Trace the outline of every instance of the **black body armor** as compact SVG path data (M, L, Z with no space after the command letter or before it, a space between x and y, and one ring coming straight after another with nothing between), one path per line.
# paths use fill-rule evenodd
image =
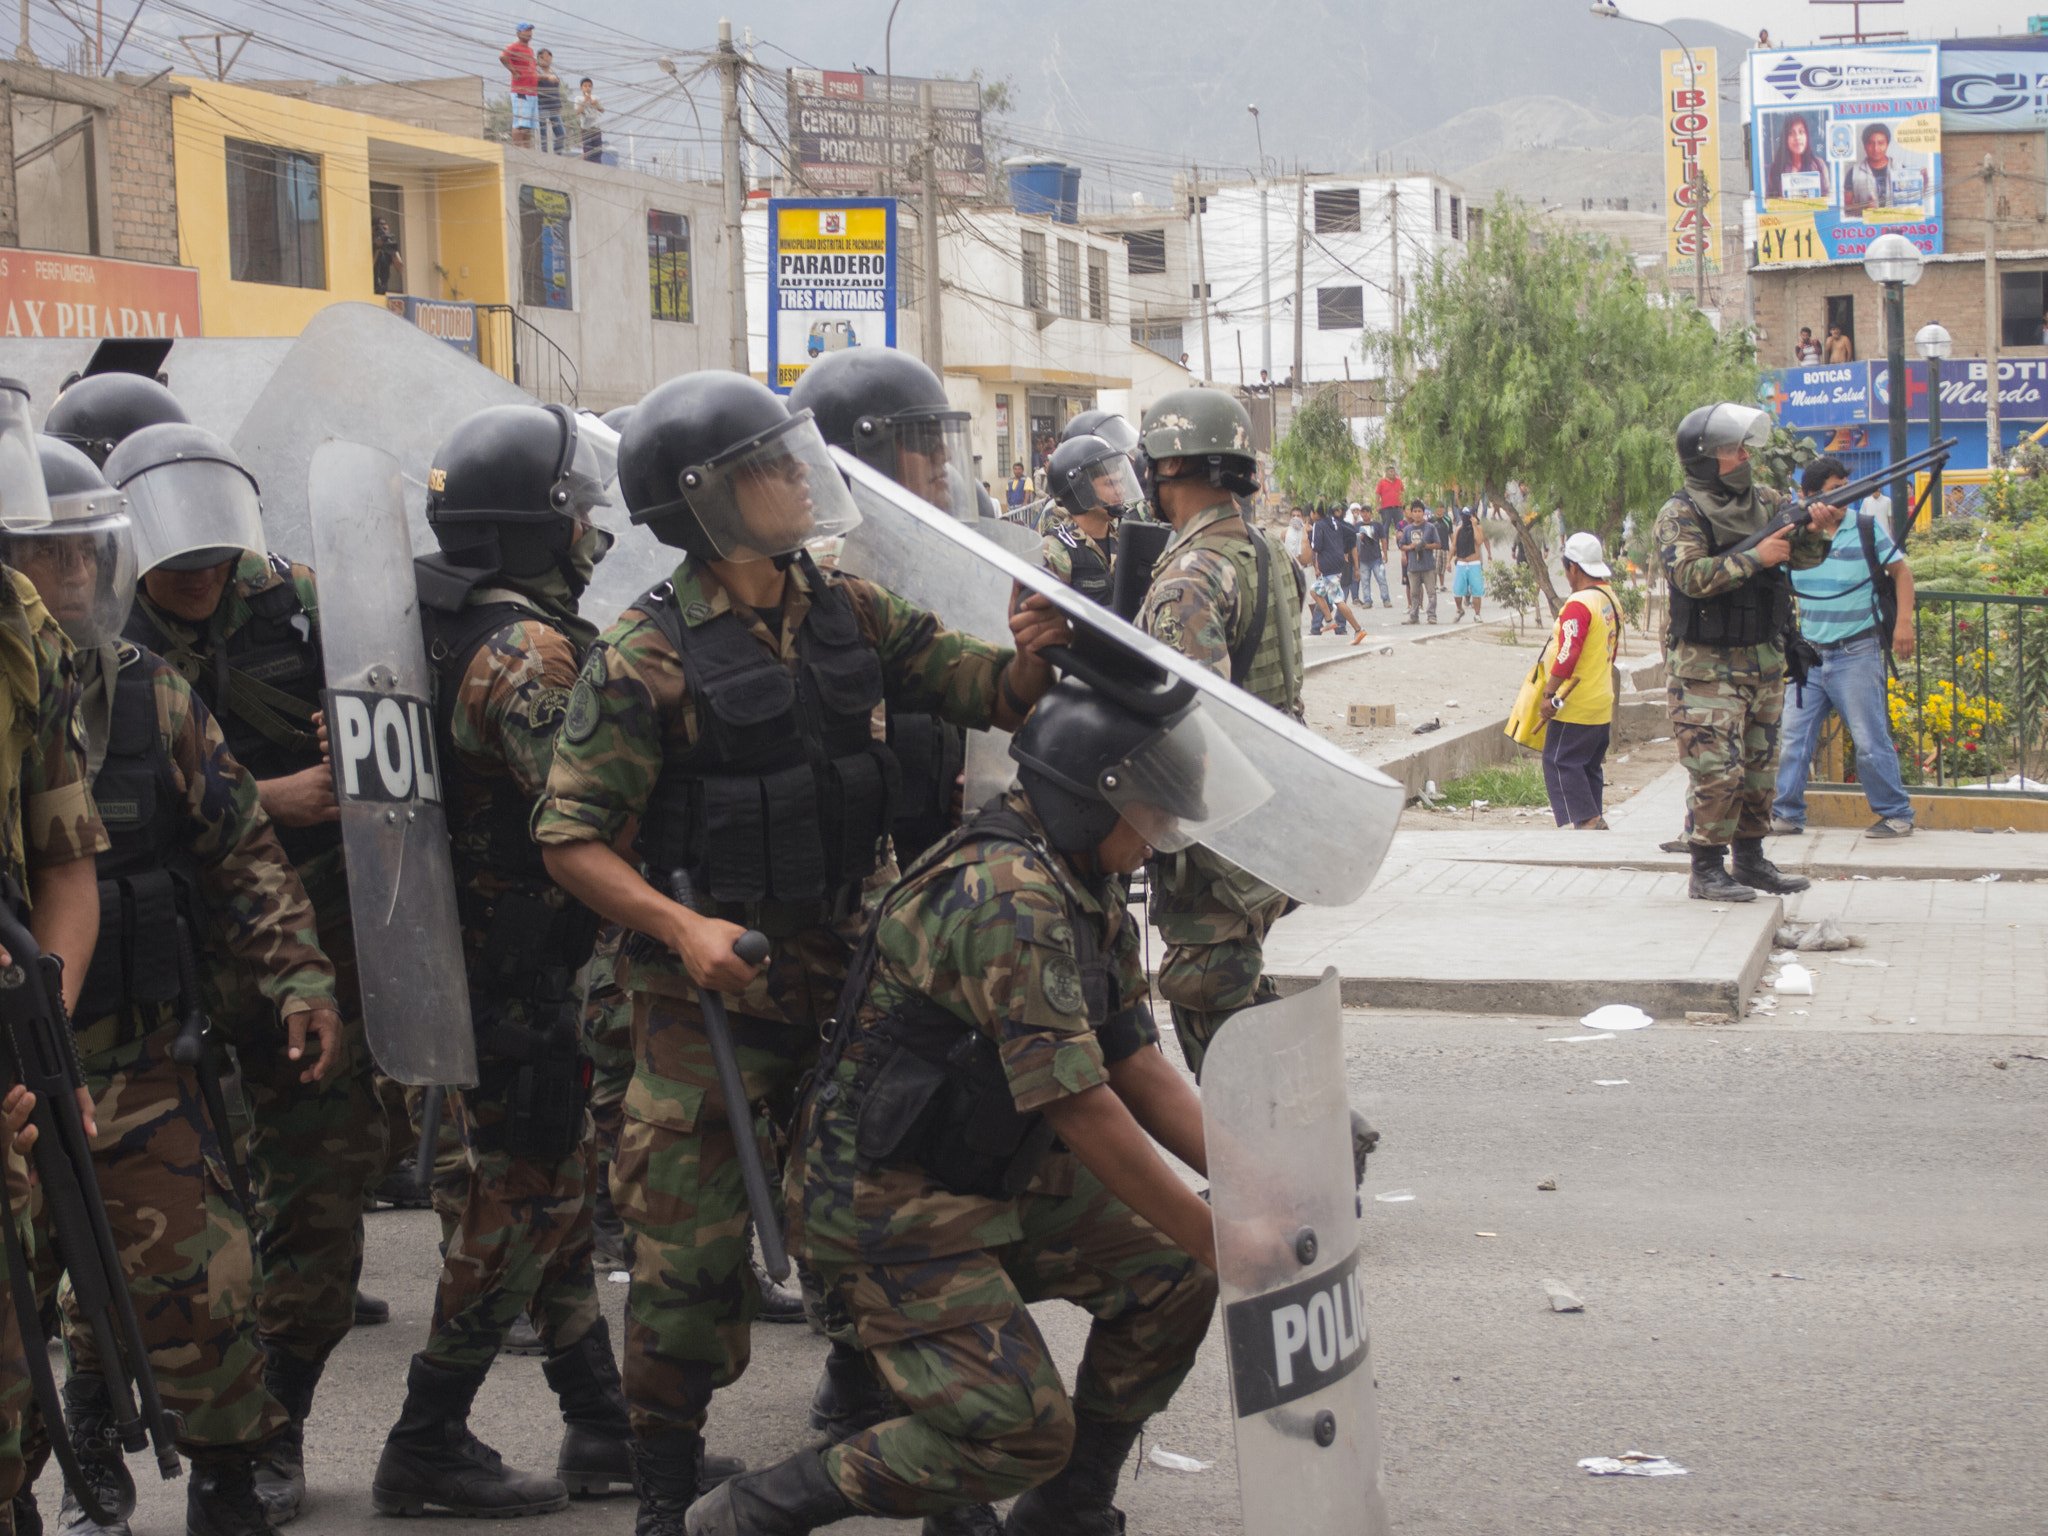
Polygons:
M1071 566L1070 588L1100 605L1109 606L1111 598L1112 569L1095 542L1073 523L1064 521L1053 530L1053 536L1069 549ZM1116 531L1112 529L1107 541L1113 556L1116 544Z
M1672 644L1686 642L1719 648L1740 648L1779 643L1793 623L1794 591L1789 570L1775 566L1730 590L1703 599L1687 596L1672 582L1669 593L1669 639ZM1711 523L1680 493L1703 531L1710 553L1717 555L1733 544L1716 541Z

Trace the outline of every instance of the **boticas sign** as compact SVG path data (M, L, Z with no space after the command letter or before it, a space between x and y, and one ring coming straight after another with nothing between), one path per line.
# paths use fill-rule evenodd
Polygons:
M63 253L11 250L0 253L0 301L5 303L4 336L13 337L87 338L194 337L202 335L198 272L193 269Z

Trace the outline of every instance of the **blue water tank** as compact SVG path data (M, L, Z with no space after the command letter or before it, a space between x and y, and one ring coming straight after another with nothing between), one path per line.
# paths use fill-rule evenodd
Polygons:
M1080 167L1070 165L1063 168L1060 210L1056 217L1061 222L1074 225L1077 221L1082 171Z
M1072 224L1077 222L1080 169L1053 157L1016 156L1005 161L1013 206L1020 214L1051 217L1057 221Z

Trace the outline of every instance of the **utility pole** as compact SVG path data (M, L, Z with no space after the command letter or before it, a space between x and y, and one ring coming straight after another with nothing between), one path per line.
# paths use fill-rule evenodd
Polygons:
M20 15L19 39L15 57L20 61L31 64L39 63L30 40L30 0L20 0Z
M1269 201L1269 185L1261 166L1260 187L1261 283L1262 334L1261 339L1261 367L1266 380L1270 385L1273 359L1272 352L1271 280L1272 270L1268 215Z
M739 75L744 62L734 47L730 20L719 20L717 58L721 84L723 179L731 335L731 367L738 372L751 375L746 296L746 262L742 220L745 192L741 166L741 127L739 105Z
M1992 155L1986 154L1981 165L1984 188L1984 268L1985 340L1987 375L1986 414L1987 442L1987 466L1999 467L2002 457L2002 429L2000 411L2000 327L1999 280L1997 268L1998 206L1997 200L1999 171Z
M1295 294L1293 340L1293 379L1291 393L1291 405L1298 409L1303 398L1304 372L1305 246L1306 170L1298 170L1295 242Z
M939 201L936 162L937 130L932 98L933 84L925 80L919 84L922 185L920 217L923 256L922 323L924 362L943 379L944 357L942 329L942 299L939 268Z
M1399 245L1399 181L1389 181L1388 193L1389 243L1391 261L1390 306L1393 334L1395 338L1395 352L1392 361L1394 374L1398 378L1400 372L1399 357L1399 341L1402 319L1402 297Z
M746 179L750 190L762 176L762 153L759 146L761 136L757 110L750 97L745 101L743 122L746 130L746 142L744 152ZM756 63L755 40L752 26L744 28L742 53L746 66L750 68Z
M1196 289L1200 307L1203 359L1203 379L1207 380L1213 376L1209 316L1209 295L1203 239L1203 201L1198 166L1192 168L1192 192L1189 205L1194 224L1197 260Z

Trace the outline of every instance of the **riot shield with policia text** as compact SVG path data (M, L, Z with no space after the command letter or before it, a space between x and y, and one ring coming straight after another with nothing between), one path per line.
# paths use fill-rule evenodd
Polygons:
M1120 674L1146 692L1166 684L1198 701L1201 712L1276 792L1266 807L1210 832L1202 845L1305 905L1338 906L1362 896L1384 857L1406 798L1400 785L1222 677L1146 635L1121 618L835 447L832 455L848 479L862 519L842 540L837 565L935 613L947 626L1007 646L1014 585L1045 596L1069 619L1075 634L1074 652L1094 664L1090 685L1102 687ZM1303 838L1298 806L1315 805L1319 836Z
M371 1051L384 1073L406 1084L471 1086L477 1082L477 1064L431 696L399 467L391 455L353 443L329 440L312 456L308 505L318 576L328 744L340 812L363 1014Z
M1200 1088L1230 1383L1245 1536L1381 1536L1388 1531L1352 1158L1337 972L1330 968L1314 988L1249 1009L1209 1046Z

